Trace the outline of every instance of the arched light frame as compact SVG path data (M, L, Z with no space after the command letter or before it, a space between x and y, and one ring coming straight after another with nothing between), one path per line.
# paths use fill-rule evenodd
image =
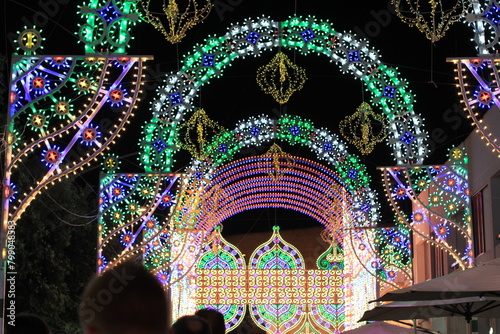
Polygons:
M353 224L357 226L375 226L379 219L379 206L375 192L369 188L370 177L360 159L356 155L348 153L346 149L347 145L334 134L323 128L316 128L312 122L296 116L285 115L276 120L264 115L239 121L234 130L223 133L215 140L207 145L209 154L207 160L203 161L194 159L187 169L188 178L186 178L189 188L196 192L206 191L204 187L212 183L213 172L216 168L232 160L235 154L245 148L258 146L269 143L277 139L287 142L291 145L299 144L307 147L316 155L318 159L326 162L338 176L340 183L345 186L352 197L352 214ZM184 222L178 220L177 225L189 228L213 228L206 226L186 226ZM190 219L187 223L194 222Z
M292 17L288 20L280 23L265 17L257 19L246 19L244 23L231 26L225 35L209 37L204 44L197 44L192 51L184 57L182 70L167 75L164 86L159 87L156 99L153 103L153 119L144 126L143 139L143 151L141 161L146 170L167 170L173 161L172 156L176 152L174 141L177 126L183 122L186 114L194 111L194 100L202 86L214 78L222 76L224 70L236 59L248 56L259 56L265 51L275 49L279 47L298 51L303 54L315 53L326 56L340 67L342 72L347 73L364 82L371 99L372 104L381 108L388 119L388 143L393 149L393 154L397 164L420 164L427 155L427 133L423 128L423 120L413 111L414 96L407 83L394 68L390 68L379 60L378 51L370 47L367 41L359 38L352 32L337 33L331 23L311 17ZM161 143L160 148L155 143Z

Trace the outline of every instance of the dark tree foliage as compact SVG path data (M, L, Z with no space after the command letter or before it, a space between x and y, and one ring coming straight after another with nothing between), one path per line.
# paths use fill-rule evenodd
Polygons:
M17 274L16 312L27 312L39 315L46 320L52 330L63 329L70 333L78 332L77 308L80 296L85 285L95 272L97 219L89 216L95 216L97 204L95 193L88 185L79 184L77 179L69 178L50 187L37 197L31 204L18 222L16 229L16 263ZM24 164L35 169L37 161ZM28 182L28 176L23 182Z

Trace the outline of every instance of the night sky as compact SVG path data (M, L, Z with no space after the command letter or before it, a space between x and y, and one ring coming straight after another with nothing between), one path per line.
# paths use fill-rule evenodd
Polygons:
M430 154L425 164L443 163L448 149L464 140L470 130L461 106L451 64L446 62L446 57L463 57L475 55L471 28L462 23L453 25L445 37L433 45L415 28L407 27L392 11L389 1L369 0L354 1L216 0L215 6L207 20L188 32L188 36L178 45L169 44L159 32L143 22L133 28L132 33L135 37L128 54L153 55L155 60L150 61L145 95L136 117L127 133L129 142L121 142L115 151L120 155L129 155L130 168L137 168L138 139L142 136L140 127L150 118L149 103L154 99L156 86L161 82L163 74L177 70L181 57L210 35L222 35L232 23L238 23L249 17L268 16L275 20L284 20L295 13L304 17L310 15L329 20L337 31L351 30L368 38L371 45L377 49L383 63L398 68L416 96L415 111L425 118L426 128L430 136ZM203 87L196 103L205 109L210 117L226 128L233 128L238 120L262 114L276 116L286 113L309 118L315 123L337 133L339 121L356 110L365 97L361 82L348 75L342 74L336 65L317 55L303 56L292 51L284 51L299 66L306 69L308 80L303 90L295 94L283 107L261 91L255 80L256 69L271 60L275 53L269 52L260 57L235 61L222 77ZM80 55L84 50L76 35L77 24L83 22L76 9L82 2L78 0L42 0L38 1L18 0L4 0L0 6L2 14L1 35L7 37L0 47L0 52L9 56L15 51L9 39L25 25L37 24L43 31L45 48L39 53L51 55ZM317 226L317 222L301 214L272 209L263 209L237 215L225 222L225 233L239 233L251 230L268 230L271 225L277 224L283 227ZM378 191L380 199L384 199L381 189L380 174L375 167L395 164L386 145L382 143L369 156L361 156L372 174L372 187ZM313 158L305 148L283 144L281 148L288 153ZM175 168L180 170L189 163L187 155L180 155ZM383 225L392 223L386 203L382 203L384 216ZM85 182L98 183L97 176L87 172ZM360 153L353 147L349 147L350 153ZM257 154L266 153L267 147ZM40 13L46 13L49 19L45 18Z

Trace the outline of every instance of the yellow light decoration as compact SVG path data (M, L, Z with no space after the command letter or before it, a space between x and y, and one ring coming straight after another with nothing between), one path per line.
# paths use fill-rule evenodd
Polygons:
M294 161L291 155L283 151L280 146L274 143L268 151L264 155L268 155L272 157L274 166L274 171L267 174L270 176L276 181L286 173L279 167L282 165L279 161L284 161L288 163L293 164Z
M364 155L370 154L373 150L376 144L383 141L386 137L386 128L388 127L384 115L374 113L371 107L368 103L364 102L357 108L357 111L340 122L340 132L348 142L356 146L357 149ZM374 121L380 123L380 130L378 134L374 134L372 124Z
M286 103L294 92L302 89L304 84L307 79L305 70L292 63L288 57L283 52L278 52L270 63L259 68L257 72L257 81L264 93L272 95L277 102L281 104Z
M205 157L205 146L207 142L211 141L212 137L216 136L226 130L216 122L210 119L207 115L204 109L198 109L192 116L189 121L182 125L178 133L184 133L184 140L177 139L179 147L190 152L193 157L199 160L203 160ZM195 136L197 138L191 138Z
M162 6L157 5L158 7L152 5L150 0L140 0L138 8L141 10L141 16L144 20L152 25L163 34L168 41L173 44L178 43L186 36L187 31L199 23L203 22L210 12L213 6L212 0L200 0L205 3L200 5L200 2L195 0L188 0L186 5L181 8L176 0L163 0ZM165 16L164 20L157 15Z
M443 2L439 0L392 0L392 3L399 18L405 23L412 27L414 26L418 28L420 32L424 33L429 40L435 42L443 38L446 32L452 24L463 19L466 13L466 7L463 0L454 1L448 6L443 5Z
M285 305L297 305L340 304L342 298L341 287L343 282L342 278L342 271L337 269L327 270L283 269L196 269L196 303L202 305L206 304L225 305L270 305L274 304Z

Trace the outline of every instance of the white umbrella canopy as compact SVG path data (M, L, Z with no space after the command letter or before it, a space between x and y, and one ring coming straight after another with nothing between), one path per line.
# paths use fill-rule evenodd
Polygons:
M405 301L394 302L375 307L373 310L366 311L360 321L391 320L426 319L440 317L459 316L464 317L468 324L472 317L478 317L493 318L500 317L500 297L476 297L462 298L441 300Z
M361 327L348 331L344 331L343 334L416 334L414 333L421 334L426 333L421 331L416 331L411 328L407 328L379 321L375 321Z
M376 301L408 301L425 300L450 299L479 296L480 297L485 296L500 297L500 257L473 268L459 271L411 286L389 292Z

